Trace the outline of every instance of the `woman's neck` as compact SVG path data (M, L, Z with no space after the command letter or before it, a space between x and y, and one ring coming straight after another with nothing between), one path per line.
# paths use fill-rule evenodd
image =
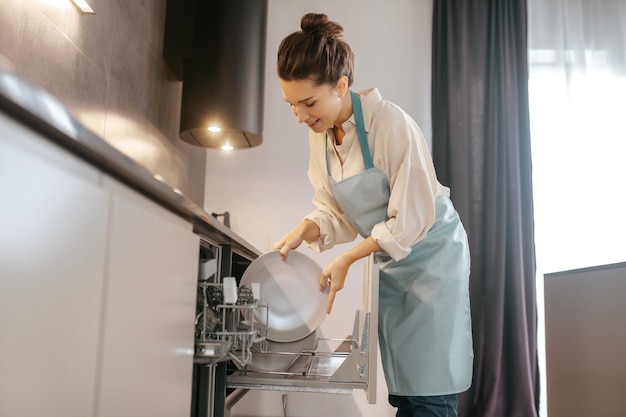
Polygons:
M332 129L333 132L336 145L341 145L343 141L344 135L345 137L345 132L341 126L334 125Z
M342 124L350 118L352 114L352 101L351 94L347 93L342 101L342 108L338 117L332 129L335 137L335 141L337 145L341 145L345 133L343 129Z

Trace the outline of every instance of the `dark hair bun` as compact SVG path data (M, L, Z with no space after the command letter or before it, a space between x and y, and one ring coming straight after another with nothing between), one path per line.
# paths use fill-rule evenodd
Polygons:
M342 26L329 20L326 14L308 13L301 18L301 28L304 33L313 36L319 36L334 39L341 37L343 30Z
M322 14L308 13L301 18L301 30L295 32L284 38L278 49L277 60L277 71L280 78L285 81L300 80L312 80L318 85L329 83L335 85L345 75L348 79L348 85L352 85L354 70L354 55L350 47L341 37L343 33L343 27L337 23L330 21L326 15Z

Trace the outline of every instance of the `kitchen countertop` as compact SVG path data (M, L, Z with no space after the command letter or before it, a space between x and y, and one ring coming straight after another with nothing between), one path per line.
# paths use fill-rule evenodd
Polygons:
M194 224L194 230L198 235L216 243L230 244L233 250L253 259L260 255L259 251L188 198L176 192L166 184L154 178L152 174L133 160L120 152L84 126L75 118L59 100L44 90L30 83L6 68L0 67L0 110L67 150L161 205Z

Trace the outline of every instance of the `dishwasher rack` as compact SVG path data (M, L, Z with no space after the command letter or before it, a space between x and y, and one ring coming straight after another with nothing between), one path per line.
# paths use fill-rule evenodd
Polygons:
M226 287L224 282L198 281L198 313L196 317L196 344L194 363L207 371L208 385L201 390L208 398L204 406L209 417L230 415L230 410L248 391L257 390L342 394L351 394L355 389L364 390L369 402L373 405L376 401L378 302L378 269L371 255L365 264L362 291L362 307L355 312L352 334L345 338L320 338L317 331L303 339L312 338L311 344L300 348L298 342L281 344L267 339L270 305L260 304L252 289L241 286L235 289ZM284 365L279 368L263 369L257 363L270 362L276 357ZM237 292L236 302L225 302L229 297L233 292Z
M275 371L251 370L249 366L240 368L226 377L226 386L239 391L227 401L227 408L232 407L241 396L250 390L294 391L319 393L350 394L356 389L364 390L369 402L374 405L376 398L377 356L378 338L378 305L379 271L372 254L366 260L363 269L361 308L355 312L352 335L344 339L318 339L315 333L316 340L313 349L305 349L295 352L259 352L265 355L288 355L293 358L285 370ZM334 341L339 343L338 349L319 349L318 344L322 341Z
M258 304L258 300L254 299L250 290L244 286L238 288L237 303L224 304L224 284L209 282L202 282L198 285L202 292L203 308L196 318L196 350L195 359L196 363L209 363L232 360L239 370L236 374L246 378L273 378L280 377L286 380L329 381L345 361L351 357L365 357L369 348L370 314L365 314L362 333L359 328L360 310L355 313L353 334L347 338L340 339L318 338L316 330L310 337L314 338L312 346L301 350L272 350L266 337L270 306ZM250 367L254 355L267 363L267 358L280 357L288 360L283 369L266 370ZM319 348L320 342L331 342L340 343L340 347L333 350ZM361 379L367 370L367 363L363 363L358 366L358 375ZM258 317L265 317L264 322L258 324ZM353 382L357 375L351 375L348 379ZM294 344L278 344L292 348ZM260 309L264 314L256 314ZM358 334L362 334L361 341Z
M251 361L253 345L265 346L266 341L269 306L258 304L258 300L253 297L252 289L245 286L229 290L226 284L207 281L200 281L198 285L199 295L202 305L201 311L197 314L195 322L196 332L195 354L194 359L195 363L210 364L232 359L238 366L245 366ZM236 302L226 304L224 295L225 291L237 292ZM264 323L259 323L252 317L259 317L256 311L264 311Z
M375 379L370 377L370 367L374 366L373 372L376 372L375 366L377 362L372 362L372 352L370 348L371 314L357 311L355 315L353 334L347 338L336 339L318 338L315 332L314 348L297 351L288 351L252 350L254 354L262 356L277 356L285 358L287 364L284 370L264 370L252 369L248 366L242 366L236 371L227 376L227 387L232 388L249 390L253 389L266 390L312 392L342 394L351 394L354 389L370 390ZM323 349L319 347L320 342L331 342L340 343L337 349Z

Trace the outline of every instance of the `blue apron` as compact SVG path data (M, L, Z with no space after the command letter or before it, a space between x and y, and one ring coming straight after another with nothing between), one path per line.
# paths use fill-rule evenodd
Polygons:
M438 196L435 202L436 220L424 239L417 243L406 258L396 261L384 252L376 253L375 258L380 270L379 309L379 342L383 367L388 388L390 394L406 396L425 396L457 393L466 390L471 385L473 355L469 298L469 254L466 233L448 196ZM375 224L388 219L387 208L390 192L388 179L380 169L374 166L367 139L359 96L351 91L353 111L360 145L366 171L337 182L331 178L327 153L326 157L329 186L336 201L362 237L368 238Z

